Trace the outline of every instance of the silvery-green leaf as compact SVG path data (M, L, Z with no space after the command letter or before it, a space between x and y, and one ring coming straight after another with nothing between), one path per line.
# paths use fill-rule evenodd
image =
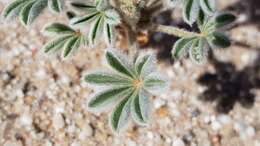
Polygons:
M130 114L131 109L130 111L131 98L127 97L121 101L115 108L111 114L110 119L110 124L112 128L115 132L119 132L128 124L131 112Z
M104 27L104 36L107 43L110 44L113 42L113 30L111 29L113 29L111 25L107 24L105 24Z
M72 1L71 6L77 10L83 11L87 13L93 12L96 11L96 6L93 5L80 2L73 2Z
M197 21L197 24L201 31L203 31L203 25L204 25L207 18L206 17L206 16L202 10L200 10L199 13Z
M64 0L48 0L48 4L49 8L55 12L61 12L64 6Z
M108 0L95 0L97 10L101 11L106 9L106 7L107 9L109 5L108 4Z
M200 5L202 9L207 15L211 15L215 13L214 12L216 11L216 1L214 0L200 0Z
M121 19L117 11L113 9L109 9L105 11L106 21L108 23L112 25L116 25L119 24Z
M114 51L107 51L106 54L106 59L108 63L112 68L118 72L128 76L131 77L133 77L133 74L131 70L127 64L118 54L113 52Z
M80 45L80 41L79 37L74 37L76 36L72 37L67 41L67 42L64 47L63 54L64 59L66 57L70 54L71 54L73 50L78 48Z
M44 52L47 53L54 50L61 49L62 49L67 40L73 36L69 35L66 35L68 36L64 36L56 39L46 44L43 48Z
M96 20L92 25L90 29L89 36L90 42L93 44L95 44L97 39L98 37L99 39L102 34L104 27L103 29L104 22L104 18L102 17L100 17L96 19Z
M166 4L168 7L173 8L182 3L183 0L165 0L167 1Z
M29 21L28 23L29 19L29 16L31 12L32 6L36 3L33 1L28 2L27 5L26 3L22 9L21 8L20 15L19 16L21 21L24 25L28 25Z
M27 19L28 21L27 20L27 25L32 23L40 14L44 9L44 7L45 9L47 5L47 1L45 0L37 0L33 5L30 10L30 12Z
M94 109L103 108L103 107L108 105L112 102L116 102L114 101L119 100L124 98L128 95L131 94L131 90L127 87L123 86L125 87L118 87L109 89L101 92L96 95L92 98L90 100L88 103L88 107L92 109Z
M101 85L111 85L109 86L116 85L120 86L123 85L129 86L131 85L131 81L127 78L119 75L118 74L114 74L108 73L96 72L98 73L92 73L85 76L85 81L92 84Z
M195 22L198 17L199 11L200 9L199 0L187 0L184 2L184 6L183 15L184 21L190 25L191 25Z
M86 24L90 22L98 15L99 15L99 12L95 12L81 17L76 17L71 19L70 23L73 25L75 25L82 24L82 23Z
M44 31L49 33L60 34L71 34L75 33L75 30L74 30L68 26L60 23L52 23L52 24L45 26Z
M191 45L191 43L194 38L183 38L179 39L177 42L176 41L174 45L171 53L172 53L173 58L178 59L180 59L187 54L187 51Z
M197 64L201 64L204 63L206 57L207 49L204 47L208 47L206 45L206 41L205 39L201 39L197 41L194 41L194 43L192 47L190 49L189 53L191 60Z
M20 12L24 5L28 3L30 1L28 0L16 0L12 2L4 9L2 14L3 18L7 19L11 19L18 16Z
M87 37L84 35L83 35L79 38L81 38L81 40L80 44L84 46L88 45L89 43L88 37Z
M156 60L154 55L148 54L144 54L146 55L140 56L136 59L135 65L135 69L138 75L141 75L143 77L147 76L149 73L153 72L154 69L155 71L155 60Z
M168 87L168 83L166 82L166 78L162 77L163 76L157 73L153 73L149 75L144 78L144 81L143 88L150 92L150 93L157 94L164 92L167 88Z
M230 46L231 44L231 43L228 37L223 33L217 32L213 32L208 38L209 41L213 48L215 47L220 48L226 48Z
M236 18L233 14L227 13L223 13L221 14L216 16L215 20L215 24L216 28L218 28L222 27L226 25L228 25L233 22L234 22Z
M149 119L150 107L149 94L142 89L132 98L131 109L131 114L133 118L135 121L136 122L140 124L147 124L147 123Z

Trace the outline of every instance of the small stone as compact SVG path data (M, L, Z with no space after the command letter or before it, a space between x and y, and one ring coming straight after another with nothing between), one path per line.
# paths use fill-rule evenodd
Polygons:
M57 114L54 115L52 120L53 126L56 130L58 130L64 127L65 124L63 119L62 115L57 113Z
M28 114L24 114L20 116L19 121L20 125L25 126L31 126L32 122L32 117Z
M191 117L193 118L199 116L200 112L199 109L196 108L196 109L191 112Z
M24 96L24 94L22 90L18 89L16 91L16 96L19 98L23 98Z
M254 142L254 146L260 146L260 141L259 140L255 140Z
M247 136L251 137L255 136L256 132L254 127L250 126L246 129L246 132Z
M70 145L73 146L80 146L80 143L76 141L75 141Z
M211 124L212 129L215 131L217 131L221 129L222 125L217 121L213 121Z
M222 114L218 116L217 119L220 123L224 124L228 124L231 123L231 120L230 116Z
M127 142L127 146L137 146L136 142L131 140L128 140Z
M211 121L210 116L205 116L204 118L204 122L205 124L209 124Z
M83 128L81 132L79 134L79 138L80 140L84 140L88 137L92 136L93 134L93 128L88 124L86 124Z
M5 142L3 146L21 146L20 143L12 141L9 141L9 140Z
M221 135L217 134L215 135L213 135L211 139L212 143L215 145L220 144L221 140Z
M178 139L173 140L172 145L173 146L185 146L185 144L182 139L178 138Z
M161 118L167 117L169 114L168 108L166 107L162 107L160 108L156 111L157 115Z
M159 98L156 98L154 102L154 106L156 110L157 109L161 107L166 104L166 101Z
M154 137L152 132L148 131L150 132L147 132L147 136L149 139L153 139L153 137Z
M35 97L33 96L26 96L24 100L25 104L29 105L33 105L32 104L35 99Z

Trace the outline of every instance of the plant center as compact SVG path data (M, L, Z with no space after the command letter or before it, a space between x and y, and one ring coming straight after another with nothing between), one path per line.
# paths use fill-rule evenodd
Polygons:
M139 89L142 85L142 80L140 79L134 79L133 82L133 86L135 89Z

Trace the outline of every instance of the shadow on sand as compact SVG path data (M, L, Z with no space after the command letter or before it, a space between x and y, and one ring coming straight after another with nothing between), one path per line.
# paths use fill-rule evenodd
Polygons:
M258 56L253 64L247 66L241 70L237 70L233 64L229 62L223 62L216 60L212 55L210 60L212 64L216 69L216 73L205 73L198 79L198 83L207 87L207 89L199 96L201 100L208 102L216 102L216 111L222 113L227 113L232 110L235 104L237 103L241 104L244 108L249 108L253 106L255 99L255 94L251 91L254 89L260 89L260 52L258 52Z

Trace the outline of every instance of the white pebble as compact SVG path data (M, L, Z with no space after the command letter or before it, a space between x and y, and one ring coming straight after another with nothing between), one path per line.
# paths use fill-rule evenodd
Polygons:
M53 120L53 127L56 129L54 130L58 130L64 127L65 124L63 118L61 114L55 114L53 117L52 122Z
M173 140L172 146L185 146L185 144L182 139L178 138L178 139Z
M204 118L204 122L205 124L209 124L211 121L210 116L205 116Z
M19 119L20 125L25 126L31 126L32 122L32 117L28 114L24 114L22 115L21 115Z
M254 146L260 146L260 141L256 140L254 142Z
M128 140L127 142L127 146L137 146L136 142L132 141L133 140Z
M222 126L221 123L220 123L217 121L213 121L211 124L212 129L215 131L216 131L220 130Z
M149 139L153 139L153 137L154 137L152 132L148 131L150 132L147 132L147 136Z
M92 127L88 124L87 123L79 134L79 138L80 140L84 140L88 137L89 137L93 135L93 131Z
M161 107L166 104L166 101L159 98L156 98L154 102L154 106L156 110L157 109Z
M79 142L75 141L70 145L73 146L80 146Z
M222 114L218 116L217 119L220 123L224 124L228 124L231 123L231 119L230 116L223 114Z
M17 89L16 91L16 95L19 99L20 98L24 97L24 94L22 90L21 89Z
M246 129L246 132L247 136L251 137L255 136L256 131L255 131L254 127L250 126Z

